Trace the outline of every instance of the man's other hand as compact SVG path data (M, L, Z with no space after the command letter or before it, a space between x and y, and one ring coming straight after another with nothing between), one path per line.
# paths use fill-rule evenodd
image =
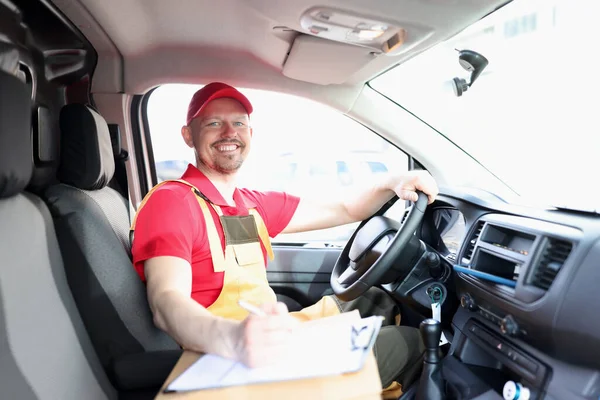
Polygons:
M291 317L285 304L279 302L264 305L260 307L268 316L259 316L251 314L243 321L239 325L234 340L234 347L238 360L250 367L257 367L269 365L278 361L287 354L290 349L291 343L292 331L299 322L295 318Z
M439 192L438 187L434 179L429 172L422 170L418 170L414 171L410 171L396 176L391 177L387 187L394 191L400 199L416 202L418 198L417 190L421 191L428 195L428 204L431 204L435 199Z

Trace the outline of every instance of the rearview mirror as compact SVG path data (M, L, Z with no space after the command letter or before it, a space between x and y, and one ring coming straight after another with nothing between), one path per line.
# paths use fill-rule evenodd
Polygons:
M457 77L453 78L453 87L455 95L458 97L462 96L475 81L489 63L487 59L483 55L471 50L461 50L459 53L459 64L467 71L471 73L470 80L468 84L465 79Z

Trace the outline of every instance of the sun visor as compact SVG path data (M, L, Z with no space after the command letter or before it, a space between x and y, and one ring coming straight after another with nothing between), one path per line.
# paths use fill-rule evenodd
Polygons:
M335 84L341 84L345 82L355 73L366 65L376 57L371 49L337 42L307 35L299 35L294 41L289 55L283 67L282 74L290 78L322 85Z

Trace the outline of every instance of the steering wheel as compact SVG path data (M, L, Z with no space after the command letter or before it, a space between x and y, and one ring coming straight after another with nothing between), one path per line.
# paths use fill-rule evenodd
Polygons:
M418 200L414 203L404 221L400 223L382 216L373 217L355 231L338 258L331 274L330 283L334 292L341 300L346 301L354 300L365 292L371 287L379 283L391 271L397 258L409 244L424 215L428 200L427 195L418 191ZM397 279L403 279L410 271L413 265L403 266L404 268L397 272Z

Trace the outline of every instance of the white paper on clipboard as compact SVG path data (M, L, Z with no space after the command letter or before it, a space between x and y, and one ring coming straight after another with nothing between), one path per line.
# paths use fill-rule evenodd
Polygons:
M295 334L294 348L288 357L274 365L257 368L249 368L241 363L210 354L202 356L167 387L164 392L177 392L281 381L303 379L360 371L373 346L384 318L376 316L361 319L357 311L323 319L301 323L301 327Z

